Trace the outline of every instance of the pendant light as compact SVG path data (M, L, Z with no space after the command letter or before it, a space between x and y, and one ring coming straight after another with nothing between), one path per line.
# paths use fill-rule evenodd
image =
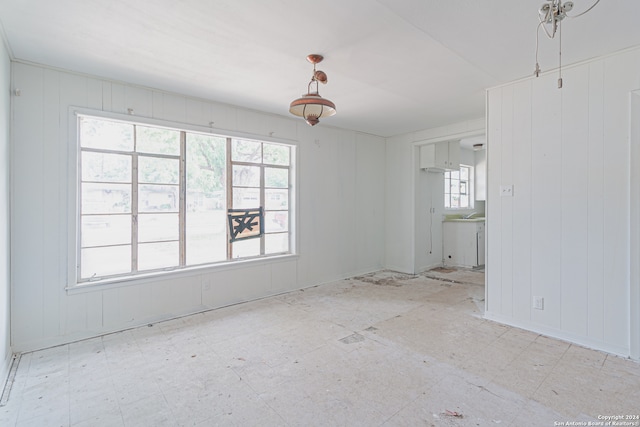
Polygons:
M291 102L289 112L297 116L303 117L310 126L316 125L321 117L328 117L334 115L336 112L335 104L329 100L320 96L318 90L318 83L327 84L327 75L322 71L316 69L316 65L323 60L323 56L318 54L311 54L307 56L307 60L313 64L313 74L311 80L308 85L308 92L301 97ZM315 91L312 91L312 86L315 82Z

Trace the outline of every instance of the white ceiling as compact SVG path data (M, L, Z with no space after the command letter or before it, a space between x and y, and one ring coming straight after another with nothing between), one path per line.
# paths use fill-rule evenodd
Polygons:
M319 123L387 136L484 117L484 89L531 75L535 65L535 37L541 0L326 0L321 2L306 0L114 0L1 0L0 19L13 60L28 61L288 116L288 104L306 91L313 67L305 59L308 53L322 53L326 60L318 67L328 74L329 84L320 87L320 94L336 103L338 114ZM563 21L563 64L569 64L640 44L640 0L602 0L592 11L579 18ZM540 65L544 71L557 67L557 41L540 36ZM586 9L596 0L574 0L574 14Z

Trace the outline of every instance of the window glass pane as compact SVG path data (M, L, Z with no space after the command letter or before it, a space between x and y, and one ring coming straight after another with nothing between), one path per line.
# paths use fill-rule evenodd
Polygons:
M187 191L194 197L189 201L188 195L188 205L204 207L215 199L215 204L222 208L221 204L226 200L226 142L224 138L188 133L186 137L186 174Z
M449 194L445 194L445 208L450 208L451 206L450 200L450 196Z
M289 190L271 189L265 189L265 210L288 210L289 194Z
M469 178L469 168L462 166L460 168L460 179L463 180L468 180Z
M260 187L260 166L255 166L233 165L233 186Z
M159 243L142 243L138 245L138 270L141 271L163 268L178 266L179 262L179 242L161 242Z
M187 203L188 211L200 211L225 210L226 200L226 158L225 160L226 146L224 139L204 136L187 134L187 158L186 167L187 177L186 181L187 191Z
M187 205L186 220L186 265L194 265L225 260L227 256L227 246L226 187L225 183L226 175L226 139L207 135L188 133L187 138L187 160L186 164L187 176L187 188L186 201Z
M454 194L458 194L460 189L459 182L458 180L451 179L451 193Z
M459 195L455 194L457 195L451 195L451 208L459 208L460 206L459 199Z
M171 184L179 184L179 159L168 159L143 156L139 156L138 161L138 178L140 183Z
M136 151L139 152L159 154L180 155L180 131L153 127L148 127L137 125L136 128Z
M225 211L221 209L219 210L188 212L186 222L186 259L187 265L193 265L211 262L221 261L227 259L227 219Z
M467 194L467 182L463 181L461 181L460 184L460 194Z
M139 203L138 208L139 212L178 212L179 206L179 191L178 186L162 185L152 185L148 184L139 186Z
M131 243L131 215L88 215L81 218L81 241L82 247L84 247L123 244L127 244Z
M131 271L131 245L124 245L122 246L115 246L81 249L81 256L82 261L81 268L81 278L85 279L93 277L99 277L111 275L127 273Z
M144 242L175 240L179 240L179 217L177 213L175 214L142 214L138 215L138 242Z
M265 222L264 227L266 233L273 232L288 231L288 211L266 211L265 214Z
M131 212L131 184L82 183L82 204L81 208L83 214L100 213L122 213Z
M284 165L289 166L290 147L282 145L270 144L264 143L263 148L264 164Z
M469 206L469 196L467 195L461 195L460 198L460 207L463 208L468 208Z
M260 255L260 238L254 238L252 239L243 240L237 241L232 243L232 250L233 258L240 258L247 257L256 256Z
M199 192L197 187L191 187L187 186L187 194L186 198L187 204L187 212L201 212L210 211L225 210L226 202L226 191L222 190L216 191L210 191L200 190Z
M133 151L133 125L129 124L106 120L80 117L80 142L82 147L87 147L123 151Z
M255 141L241 140L233 139L231 142L231 148L232 152L231 155L232 161L237 161L257 163L261 163L262 159L262 143Z
M127 155L113 154L94 152L85 152L82 152L82 181L89 181L112 182L131 182L131 156Z
M271 168L265 167L264 174L265 172L265 187L272 188L288 188L288 180L289 170L281 168Z
M460 174L458 170L454 171L451 171L450 174L450 178L453 179L458 179L460 178Z
M268 254L289 252L289 233L278 233L276 234L269 234L265 235L265 253Z
M256 208L260 206L260 190L251 188L233 188L233 202L232 209L245 209Z
M445 178L444 183L444 189L445 193L450 193L451 191L451 181L449 178Z
M213 136L187 133L187 179L186 245L187 265L203 264L227 259L227 194L226 190L227 150L227 139Z

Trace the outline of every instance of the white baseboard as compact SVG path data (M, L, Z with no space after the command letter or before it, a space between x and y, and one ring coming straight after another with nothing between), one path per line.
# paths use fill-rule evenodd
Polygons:
M224 301L214 305L203 305L193 306L181 311L175 311L138 319L128 324L121 324L112 327L81 331L64 335L43 338L35 340L14 343L13 350L20 353L31 352L68 344L79 341L95 338L101 336L133 329L150 324L153 324L217 309L233 305L254 301L303 289L322 285L383 270L382 266L372 266L323 281L308 283L298 283L295 288L290 289L274 290L267 291L262 295L246 299L230 300ZM7 378L5 373L1 378ZM11 356L8 357L10 362Z
M626 358L630 358L630 348L615 345L598 340L574 334L564 331L538 324L533 322L521 321L500 314L489 312L485 312L484 318L490 320L510 326L516 327L553 338L572 343L585 347L609 353Z
M406 268L398 266L390 265L385 265L384 268L384 270L388 270L400 273L407 274L414 274L414 272L406 269Z
M5 356L0 367L0 406L4 406L8 399L13 380L12 369L18 368L13 366L14 360L18 359L19 355L14 356L10 348L9 347L7 353Z

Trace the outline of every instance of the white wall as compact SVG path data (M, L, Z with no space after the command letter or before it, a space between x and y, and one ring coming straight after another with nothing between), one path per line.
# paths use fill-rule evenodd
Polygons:
M476 202L480 201L484 202L486 199L486 188L487 182L486 178L487 174L487 162L486 149L482 149L475 152L475 165L474 176L475 180L474 185L475 194L474 195Z
M385 190L386 197L385 202L385 268L406 273L414 273L414 238L413 234L414 222L414 200L415 196L414 171L416 165L413 152L412 135L404 135L387 139L386 146L385 173L386 177Z
M475 166L475 152L472 150L461 147L460 146L459 163L462 164L470 166Z
M388 138L386 144L386 222L385 267L392 270L411 274L442 264L442 218L443 210L440 204L436 204L438 196L443 201L443 183L441 174L432 175L419 169L419 146L435 142L484 134L485 128L485 119L477 119L401 135ZM437 208L432 219L429 209L433 197L433 206Z
M14 86L21 89L21 96L13 99L14 126L12 139L14 176L11 233L13 288L12 326L14 351L25 351L80 339L190 313L266 296L380 269L384 253L384 169L385 144L382 138L329 127L330 119L311 129L302 119L271 115L92 77L15 62L12 66ZM266 138L273 132L273 138L298 141L298 256L277 260L244 263L120 287L94 288L85 292L67 292L69 266L74 264L71 234L74 227L73 196L69 183L75 159L70 158L70 106L126 114L131 107L137 116L207 127L214 120L216 128L242 132Z
M558 90L554 73L488 90L488 210L487 317L499 321L622 355L629 355L632 334L638 334L639 325L630 326L630 312L640 308L630 304L630 294L637 295L638 281L630 282L630 264L638 264L638 259L630 259L630 91L640 88L640 50L635 49L564 69L564 89ZM500 185L514 185L514 197L499 197ZM532 296L544 296L544 310L532 310Z
M4 383L11 360L12 354L10 336L10 241L9 235L10 177L10 87L10 59L0 30L0 306L0 389Z

